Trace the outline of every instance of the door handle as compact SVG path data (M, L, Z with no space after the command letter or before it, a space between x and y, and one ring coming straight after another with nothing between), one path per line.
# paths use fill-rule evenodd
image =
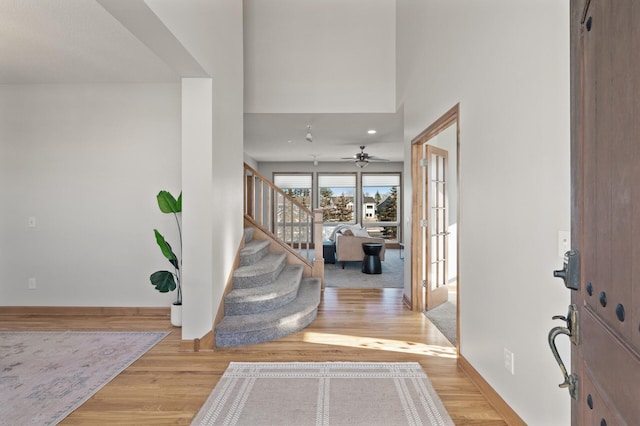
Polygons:
M568 336L573 344L578 344L578 313L576 305L573 304L569 306L569 310L567 316L554 316L553 319L559 319L563 320L567 323L567 327L558 326L551 329L548 336L548 343L556 361L557 362L564 377L564 382L558 385L561 388L568 388L570 395L573 399L577 399L578 387L578 377L574 374L569 374L558 352L555 342L555 338L560 335L563 334Z

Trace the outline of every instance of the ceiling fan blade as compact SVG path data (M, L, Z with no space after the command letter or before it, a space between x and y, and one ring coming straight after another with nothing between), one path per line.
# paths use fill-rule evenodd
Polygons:
M375 156L369 156L366 158L372 161L390 161L390 160L382 158Z
M341 160L359 162L357 161L366 162L389 162L390 160L385 159L370 155L368 153L364 152L365 146L360 146L361 151L357 153L350 157L342 157Z

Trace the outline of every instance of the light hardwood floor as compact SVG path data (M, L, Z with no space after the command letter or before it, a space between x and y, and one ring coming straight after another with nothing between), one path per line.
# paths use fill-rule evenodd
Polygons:
M62 316L5 314L0 316L0 330L128 330L171 331L170 335L154 347L64 420L61 425L102 425L106 424L155 425L189 424L231 361L248 362L345 361L394 362L418 361L425 370L456 425L506 425L505 421L457 366L455 350L433 325L420 313L410 311L402 305L402 289L345 289L327 288L324 292L317 319L305 330L277 341L244 347L196 353L179 352L180 330L170 326L168 316Z

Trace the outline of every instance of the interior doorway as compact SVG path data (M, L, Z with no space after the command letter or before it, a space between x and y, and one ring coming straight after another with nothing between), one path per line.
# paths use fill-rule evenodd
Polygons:
M412 140L412 178L413 183L412 196L412 226L411 309L423 311L451 342L457 346L459 333L458 320L459 292L458 255L459 202L458 192L459 170L459 143L458 104Z

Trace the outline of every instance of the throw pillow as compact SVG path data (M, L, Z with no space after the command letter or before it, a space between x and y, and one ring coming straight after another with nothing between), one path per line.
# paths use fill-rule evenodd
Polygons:
M337 225L333 230L329 238L330 241L335 241L335 237L338 233L342 234L342 231L350 226L346 225Z
M352 234L357 237L370 237L366 229L362 228L358 229L353 229L352 227Z

